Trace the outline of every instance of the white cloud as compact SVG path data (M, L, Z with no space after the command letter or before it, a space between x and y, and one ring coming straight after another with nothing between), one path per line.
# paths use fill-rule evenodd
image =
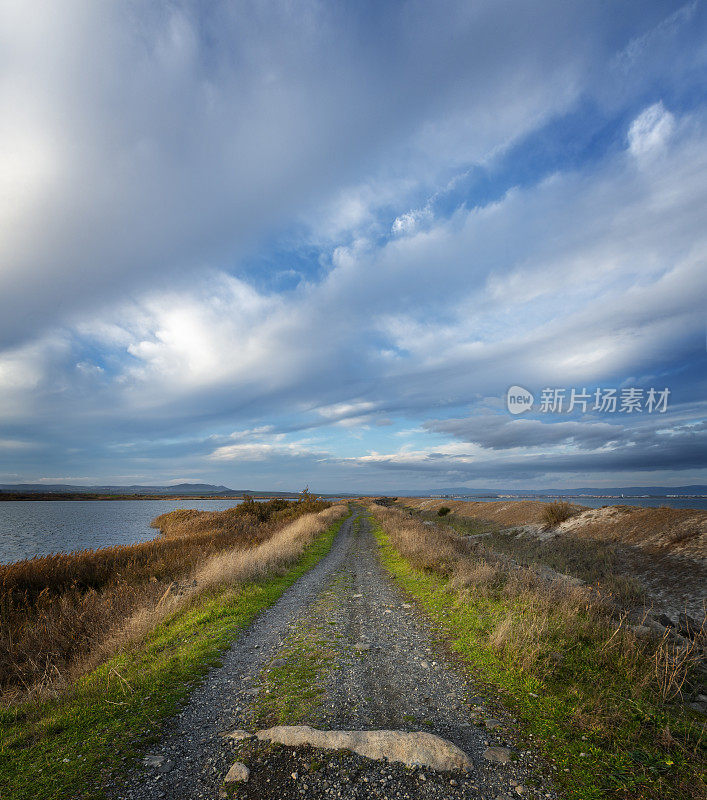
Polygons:
M392 233L396 235L407 235L416 231L421 223L431 218L431 213L429 209L420 209L412 210L397 217L394 221L391 228Z
M635 369L669 353L700 330L707 238L699 211L707 201L707 189L700 177L707 164L703 136L698 132L692 139L678 140L665 157L637 173L618 156L591 176L569 173L511 193L483 208L461 209L448 220L439 219L427 230L386 242L349 248L322 282L311 282L286 295L263 294L240 279L214 274L188 290L154 293L60 334L61 348L40 342L0 361L0 376L15 413L30 418L38 405L49 404L73 416L69 404L104 415L107 402L113 414L152 420L190 418L197 412L217 421L233 415L255 420L271 413L315 414L324 424L350 426L374 424L378 414L408 408L427 410L439 403L467 402L471 396L497 393L511 382L588 381L608 372ZM109 349L103 372L87 358L69 358L74 337ZM64 359L79 368L86 383L75 384L61 372Z
M661 150L665 147L675 128L675 117L664 106L662 101L648 107L632 122L628 132L628 140L630 152L639 159Z
M302 0L264 3L256 14L219 4L157 3L126 13L122 4L75 1L36 20L23 3L6 3L0 14L0 45L6 55L0 79L0 213L0 343L0 439L23 443L31 427L48 452L76 455L51 470L81 474L90 468L75 454L99 449L112 475L116 453L127 460L123 474L155 461L186 476L216 465L291 463L333 459L317 443L294 438L304 428L323 430L340 446L358 428L367 448L387 437L378 424L403 418L411 437L442 408L491 403L510 384L580 383L607 375L646 374L702 343L707 152L704 117L661 88L662 100L642 111L627 129L627 149L616 153L602 136L652 85L637 86L654 47L666 48L696 15L694 6L661 23L662 9L626 11L619 37L611 15L597 15L586 3L514 4L452 2L434 26L428 25L429 4L409 2L401 12L375 10L365 49L340 8ZM557 115L591 107L597 114L591 157L534 181L525 151L518 162L509 147L550 122L549 141L565 123ZM359 463L444 468L445 460L475 466L483 454L458 441L424 448L416 441L389 455L370 452ZM234 277L246 253L271 232L263 261L272 274ZM300 278L292 291L268 291L272 276ZM629 29L634 42L617 62L608 57ZM546 131L529 146L542 147Z
M454 171L478 163L571 106L584 90L583 77L602 64L613 37L612 25L580 4L530 8L519 1L511 11L493 3L450 2L434 26L429 26L429 5L419 2L375 15L307 0L272 0L254 8L227 4L155 3L127 8L124 3L77 0L34 14L21 0L9 0L0 11L0 45L4 54L0 89L0 196L13 199L0 206L2 238L0 289L0 343L17 342L55 324L70 321L126 292L182 281L201 272L204 264L234 264L266 234L305 219L328 235L374 223L372 212L406 193L438 186ZM532 27L533 37L517 34Z

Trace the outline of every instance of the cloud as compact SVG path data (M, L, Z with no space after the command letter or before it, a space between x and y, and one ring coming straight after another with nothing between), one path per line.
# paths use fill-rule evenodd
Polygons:
M652 377L671 386L678 407L665 426L704 414L698 379L703 358L707 183L707 116L694 88L704 57L698 41L703 9L694 6L667 18L660 4L622 11L621 24L584 3L514 4L448 2L430 26L428 3L348 10L303 0L248 5L159 3L126 11L122 4L76 2L36 19L21 3L6 3L0 18L0 44L6 54L0 82L0 233L0 440L37 443L0 459L0 468L14 474L194 476L282 481L300 469L334 483L397 472L435 481L448 474L526 474L534 460L545 468L640 470L640 454L666 464L684 446L685 464L695 463L692 433L673 438L600 420L510 423L498 414L503 392L512 382L535 389Z
M0 282L0 342L8 344L111 298L129 286L155 287L163 280L184 281L209 265L232 264L253 250L265 235L301 219L326 219L326 205L341 206L339 226L358 225L371 198L342 202L357 186L382 184L415 173L409 184L428 186L451 165L484 159L502 143L511 142L575 100L580 76L608 48L609 30L580 4L528 9L521 3L509 14L493 3L479 4L471 14L464 2L449 2L435 26L428 25L429 6L415 2L394 10L346 9L305 0L251 4L160 2L127 10L123 3L76 1L41 15L29 14L23 2L5 2L0 22L0 41L4 54L0 101L2 262ZM535 37L518 36L519 29L532 21ZM558 31L575 31L565 45L557 40Z
M431 218L432 214L429 208L412 210L396 217L391 228L392 233L396 235L405 235L410 234L416 231L421 223Z
M675 117L665 109L662 102L658 102L645 109L631 124L628 133L628 140L630 152L638 158L644 157L665 147L675 128Z
M690 426L683 429L667 433L657 432L650 436L608 450L517 454L501 458L479 458L475 453L451 452L446 448L384 454L374 453L353 460L366 467L415 475L420 473L427 474L431 483L440 486L440 480L484 480L486 486L492 485L500 479L509 481L524 480L541 481L549 479L566 484L567 477L585 474L592 475L604 473L657 473L665 471L705 470L704 452L707 445L707 430L702 426Z
M486 449L501 450L520 448L534 448L570 444L582 449L592 449L627 441L628 435L623 425L602 422L572 421L548 423L529 419L510 419L498 416L484 416L458 419L432 420L425 423L425 428L433 432L448 434L462 441L474 443Z

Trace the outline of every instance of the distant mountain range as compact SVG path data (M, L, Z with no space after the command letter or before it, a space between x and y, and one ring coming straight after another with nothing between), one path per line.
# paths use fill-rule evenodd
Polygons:
M154 486L142 485L119 486L113 485L79 485L26 483L22 484L0 484L0 493L26 494L43 493L113 495L212 496L226 497L248 495L263 497L293 497L299 492L267 491L244 489L231 489L225 486L200 483L186 483ZM501 489L487 490L464 487L450 487L428 491L420 490L406 490L390 491L386 494L401 496L456 495L481 497L518 496L542 497L547 496L570 496L593 495L618 497L622 495L627 497L647 495L661 497L672 495L684 496L707 495L707 485L691 485L675 487L656 486L644 487L591 487L564 489ZM350 493L327 493L328 496L345 497L355 497ZM382 494L378 492L361 492L366 495Z
M0 484L0 492L23 493L99 494L132 495L205 495L240 496L244 494L261 495L267 494L275 496L282 495L291 496L293 493L279 492L257 492L249 490L233 490L227 487L200 483L186 483L157 486L135 485L126 486L104 485L93 485L89 486L61 484L43 484L30 483L26 484Z
M673 495L707 495L707 485L690 485L675 487L658 486L640 487L633 486L625 487L589 487L565 489L501 489L487 490L471 489L467 487L455 487L436 490L433 494L447 494L491 497L505 495L541 497L546 496L575 496L588 495L611 496L642 496L646 495L662 497Z

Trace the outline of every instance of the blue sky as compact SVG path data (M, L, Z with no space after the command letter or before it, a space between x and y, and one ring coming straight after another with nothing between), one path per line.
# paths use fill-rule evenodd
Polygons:
M455 2L323 3L291 2L49 3L40 14L23 2L3 3L0 22L0 482L159 483L198 480L244 488L372 491L707 483L705 404L707 244L707 12L706 2ZM539 399L544 388L671 390L666 412L578 411L508 413L505 392L517 384Z

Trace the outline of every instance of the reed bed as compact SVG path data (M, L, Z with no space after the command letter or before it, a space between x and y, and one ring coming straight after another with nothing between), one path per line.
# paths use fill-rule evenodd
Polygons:
M216 557L229 554L235 565L234 555L256 549L289 526L288 521L325 510L330 504L306 496L302 501L273 501L261 504L250 501L223 512L175 511L157 518L152 524L163 532L151 542L35 558L0 566L0 699L4 703L59 690L104 657L124 639L138 636L175 604L195 578L204 582L203 567ZM288 538L282 544L289 547Z

